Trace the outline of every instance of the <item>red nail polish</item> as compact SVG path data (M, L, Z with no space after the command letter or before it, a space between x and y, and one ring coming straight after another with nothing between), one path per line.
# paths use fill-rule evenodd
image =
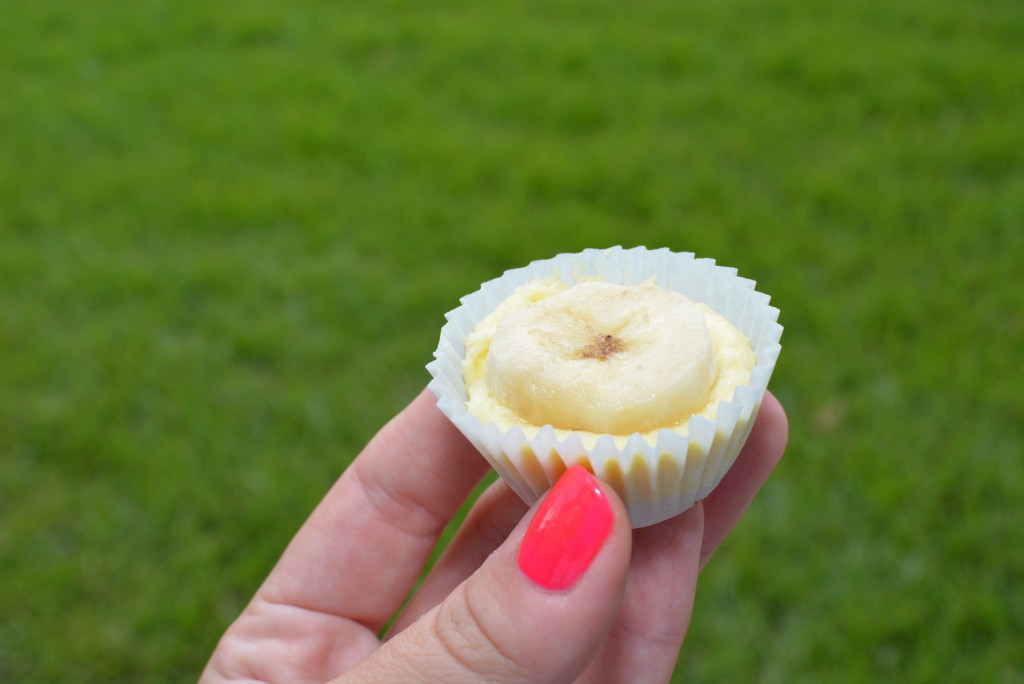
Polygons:
M586 570L602 546L614 523L614 513L610 503L592 475L580 466L574 466L564 473L549 493L529 526L519 550L518 561L521 570L536 584L550 590L563 590L573 585Z

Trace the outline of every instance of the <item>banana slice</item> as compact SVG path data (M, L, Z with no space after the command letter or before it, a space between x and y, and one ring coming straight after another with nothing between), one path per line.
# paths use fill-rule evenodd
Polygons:
M671 426L704 408L717 375L716 352L704 317L696 305L682 295L650 284L630 287L604 282L585 282L525 306L499 321L487 355L485 381L492 395L528 422L535 425L550 424L557 428L623 435Z

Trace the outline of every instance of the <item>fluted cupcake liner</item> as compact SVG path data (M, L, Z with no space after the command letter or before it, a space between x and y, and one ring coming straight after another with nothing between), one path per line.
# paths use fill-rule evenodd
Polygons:
M769 297L755 290L755 282L738 276L736 269L719 266L711 259L659 249L613 247L605 250L592 249L533 262L483 284L477 291L462 298L459 307L447 313L434 359L427 367L433 378L429 386L438 399L438 406L522 499L531 505L572 465L580 464L613 487L625 502L633 528L648 526L677 515L708 495L729 470L746 440L762 400L781 348L782 327L778 322L778 309L769 305ZM678 292L696 302L705 303L739 329L749 339L756 359L749 383L736 389L731 400L720 402L714 421L700 416L691 417L684 430L663 429L650 435L584 437L551 427L499 429L494 423L484 424L467 410L468 395L463 375L466 336L519 286L554 276L569 284L595 278L624 285L638 285L653 278L657 286Z

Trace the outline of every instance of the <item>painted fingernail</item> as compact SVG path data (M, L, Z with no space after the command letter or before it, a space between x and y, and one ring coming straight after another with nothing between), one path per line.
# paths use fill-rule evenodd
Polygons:
M535 584L550 590L563 590L571 587L588 568L610 533L614 522L614 513L610 503L592 475L580 466L574 466L564 473L549 493L528 528L521 545L518 556L519 567Z

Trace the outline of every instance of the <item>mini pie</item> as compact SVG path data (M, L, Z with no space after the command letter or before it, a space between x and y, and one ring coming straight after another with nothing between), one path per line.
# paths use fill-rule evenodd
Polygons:
M682 512L717 486L743 445L759 406L779 352L778 311L737 272L691 254L641 248L590 250L536 262L485 284L448 315L430 371L439 406L523 499L531 504L570 466L580 464L613 486L625 502L633 527L650 525Z

